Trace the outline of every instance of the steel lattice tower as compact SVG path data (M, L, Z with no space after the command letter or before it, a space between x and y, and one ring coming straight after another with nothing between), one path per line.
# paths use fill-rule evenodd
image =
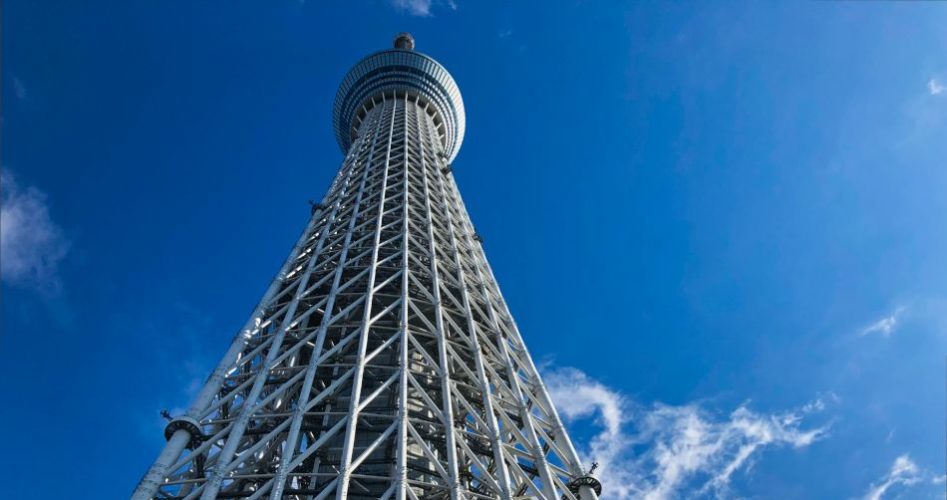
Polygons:
M596 499L601 485L584 471L504 301L462 201L450 168L463 140L465 123L464 106L456 83L439 63L415 50L411 35L399 34L392 49L372 54L355 65L344 79L334 104L334 126L345 159L325 198L313 207L311 221L268 290L186 413L171 419L166 429L167 444L132 495L134 499L292 498L303 499Z

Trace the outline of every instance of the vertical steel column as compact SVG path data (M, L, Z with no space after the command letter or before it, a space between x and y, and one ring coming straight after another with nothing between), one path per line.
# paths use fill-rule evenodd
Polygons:
M258 400L269 374L278 355L286 334L293 321L298 304L304 293L315 264L318 259L312 258L307 262L306 270L298 282L296 292L271 343L264 361L257 374L251 390L241 408L240 414L234 423L225 445L218 455L213 475L204 485L202 500L214 500L216 497L228 468L248 423L257 409Z
M455 224L444 188L443 178L451 174L442 173L442 167L435 159L434 170L438 183L438 189L447 221L451 252L458 271L458 278L461 284L461 299L468 327L467 334L470 338L471 349L474 353L475 367L482 396L491 444L498 476L495 480L500 488L500 499L511 499L510 484L507 466L504 456L490 388L484 366L482 349L479 343L477 327L471 310L467 288L466 274L464 270L454 228ZM424 125L426 130L429 126L430 118L425 115ZM471 243L468 236L466 243L469 247ZM422 158L425 158L424 151L422 144ZM488 471L482 471L485 475Z
M399 379L399 392L397 413L398 425L396 463L394 468L396 480L393 486L396 500L406 500L409 485L407 479L407 447L408 403L407 399L409 362L408 358L409 330L408 318L410 297L409 292L410 271L409 266L410 257L409 246L410 221L409 196L409 181L410 177L409 150L411 143L408 133L408 113L406 108L405 115L405 143L403 191L402 203L403 207L402 235L401 292L402 300L399 321L400 330L399 361L400 370ZM414 108L416 113L418 107L416 102Z
M528 365L529 376L538 382L537 392L551 417L554 428L554 439L559 446L564 449L567 456L563 457L569 461L570 473L575 477L579 477L585 474L581 467L581 462L556 410L528 351L522 349ZM496 293L497 301L502 307L502 312L510 325L516 341L520 346L524 345L519 330L505 301L500 294ZM475 247L475 254L478 260L478 271L484 269L488 273L489 279L493 286L497 286L497 281L482 249ZM453 179L451 179L452 187L458 205L463 212L466 220L470 220L458 189ZM582 500L598 498L590 488L583 486L580 490ZM504 357L510 362L505 339L501 339L500 345ZM499 333L499 326L491 301L490 311ZM514 384L518 386L518 382L514 380Z
M448 461L449 489L451 500L456 500L460 499L458 469L454 429L453 405L451 395L451 387L449 361L446 349L446 333L443 320L443 304L441 296L441 281L439 277L437 249L434 228L433 213L431 205L432 196L428 181L428 168L427 163L422 156L423 187L427 229L427 234L429 241L428 251L431 259L430 268L436 315L435 334L437 339L442 393L442 413L444 420L445 444Z
M391 122L387 139L387 148L384 162L377 220L366 294L356 364L352 384L352 390L349 403L349 413L343 447L342 458L337 487L336 500L346 500L347 496L351 472L351 462L360 410L360 402L364 370L367 341L370 325L380 240L386 196L390 159L394 130L395 119L397 112L397 100L391 100ZM383 106L388 106L387 102L383 102Z
M321 211L312 216L309 223L252 313L246 324L235 337L227 351L190 406L185 416L199 420L201 414L213 399L219 390L227 373L257 329L271 300L276 293L312 232L319 227ZM169 472L168 468L177 460L192 437L186 429L180 429L174 432L155 461L146 473L131 496L132 500L146 500L152 498ZM336 182L344 171L340 170Z
M534 461L540 473L545 491L544 495L549 500L557 500L558 496L555 488L555 484L536 431L532 416L526 408L521 406L520 414L533 447ZM508 375L513 392L521 403L525 400L515 367L506 349L505 341L501 340L501 351L507 365ZM444 198L449 200L452 205L457 206L460 197L455 195L456 186L451 179L450 193L444 193ZM464 210L465 219L470 220ZM498 333L500 325L496 325Z
M348 227L338 265L335 270L332 283L318 331L316 341L298 398L297 405L293 413L292 420L281 458L280 466L273 481L271 500L278 500L282 495L289 470L289 465L295 454L301 426L304 413L310 397L315 373L318 367L318 360L324 349L325 337L331 318L342 274L347 262L349 246L354 228L359 212L366 182L371 170L370 162L372 158L371 151L368 162L364 167L364 173L358 189L351 219ZM378 126L372 126L372 153L376 145L378 133ZM334 205L334 211L337 210L342 200L341 196ZM324 242L327 233L320 238L319 246L320 250ZM360 145L366 138L360 138L352 147ZM378 118L374 118L370 123L375 124Z
M263 364L260 368L253 386L244 403L240 413L231 430L224 447L219 454L214 473L210 479L204 486L201 499L206 500L213 500L218 492L228 465L240 442L240 438L255 408L256 403L272 364L278 353L287 327L292 320L299 297L299 291L305 290L305 282L302 282L287 313L270 346ZM311 259L308 264L306 274L303 278L307 281L312 267L318 259Z
M591 486L583 485L579 487L579 500L599 500L599 498Z
M365 119L370 129L360 130L360 136L370 130L373 137L368 156L364 164L366 172L373 169L374 155L377 148L381 121L383 113L383 107L376 106ZM347 254L358 213L353 217L343 245L347 260ZM324 435L330 419L329 411L335 406L331 403L327 403L322 422L320 436ZM321 457L317 455L312 466L313 479L318 479L317 474L322 462ZM325 497L330 490L327 486L324 491L318 497L311 495L307 496L309 500L315 500ZM334 366L332 372L332 380L337 382L339 378L339 366ZM340 280L334 280L333 290L337 296ZM327 328L332 316L331 311L327 310L329 318L324 320ZM328 386L325 390L331 387L331 384L323 384ZM337 270L342 269L337 266Z
M537 393L553 418L552 422L555 427L555 440L562 443L568 456L563 458L570 459L570 472L576 476L582 476L584 472L581 467L581 461L568 435L548 392L528 351L524 347L522 351L527 363L530 376L537 381ZM510 323L518 345L524 346L521 335L505 301L501 296L499 301L502 306L506 317ZM492 269L481 253L481 261L483 266L488 272L493 283L496 283Z

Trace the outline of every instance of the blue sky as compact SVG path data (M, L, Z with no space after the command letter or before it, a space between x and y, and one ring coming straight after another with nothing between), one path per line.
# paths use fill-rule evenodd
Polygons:
M601 3L378 2L344 5L315 2L91 2L82 4L11 1L4 3L2 77L2 321L4 450L0 465L9 498L120 498L127 496L163 443L159 410L184 407L264 290L307 220L309 199L321 198L342 158L331 133L330 108L338 83L351 64L405 30L455 75L468 108L467 137L453 169L507 300L584 455L599 462L607 498L944 498L945 366L947 339L947 5L931 2Z

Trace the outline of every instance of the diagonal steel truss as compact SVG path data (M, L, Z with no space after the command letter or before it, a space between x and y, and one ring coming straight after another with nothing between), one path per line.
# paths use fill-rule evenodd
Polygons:
M132 498L367 499L596 499L591 487L579 485L587 478L501 295L448 166L434 107L415 92L387 91L371 98L339 173L274 282L185 415L172 419L166 431L167 445L140 484Z

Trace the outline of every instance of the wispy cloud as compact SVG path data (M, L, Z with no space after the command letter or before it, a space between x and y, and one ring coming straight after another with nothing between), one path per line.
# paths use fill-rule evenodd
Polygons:
M412 15L423 17L428 17L432 15L432 8L435 3L441 3L434 0L390 0L390 3L397 9L408 13ZM452 0L448 0L442 3L444 3L453 10L457 9L456 3Z
M0 173L0 278L8 283L37 289L45 293L56 293L60 287L58 272L60 262L68 252L70 244L60 228L50 219L46 194L32 186L26 187L20 186L11 173L5 170Z
M719 416L694 404L679 406L656 404L646 407L637 405L620 393L592 379L578 369L566 368L546 373L545 377L552 396L567 423L591 418L600 430L582 450L584 460L599 462L600 468L598 474L610 498L621 499L642 498L652 500L725 493L734 474L749 467L764 448L790 447L801 448L827 436L827 427L803 428L803 419L812 412L822 411L823 403L817 400L797 410L775 414L759 414L742 405L726 416Z
M939 81L935 78L931 78L928 82L927 87L930 95L938 95L944 92L945 88L944 84Z
M17 98L21 100L25 100L27 96L26 88L23 82L17 77L13 77L12 81L14 92Z
M898 486L909 486L921 482L926 474L921 470L908 454L903 454L895 459L889 470L881 479L878 483L872 485L864 496L864 500L880 500L891 487ZM930 480L936 484L939 478L933 478Z
M432 0L392 0L391 3L396 8L407 12L413 15L418 16L426 17L431 15Z
M906 308L902 306L897 308L894 312L887 316L882 318L870 325L862 329L859 334L860 336L864 336L872 334L879 334L884 337L889 337L895 332L899 325L899 321Z
M947 95L947 82L940 73L928 79L924 92L911 90L902 107L902 119L898 125L897 139L894 145L897 149L921 147L925 148L941 146L943 142L941 138L947 122L947 115L943 105L947 104L944 99Z

